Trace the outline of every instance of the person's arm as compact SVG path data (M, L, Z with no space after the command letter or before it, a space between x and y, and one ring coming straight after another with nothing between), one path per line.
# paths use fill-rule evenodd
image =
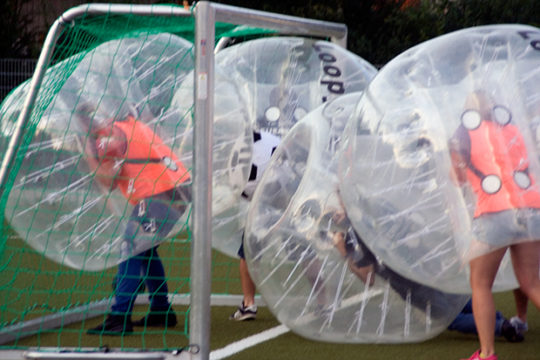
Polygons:
M122 132L113 126L107 131L103 131L95 132L94 135L88 138L85 145L86 160L97 181L108 190L112 190L116 188L116 183L117 177L120 173L122 168L121 161L127 149L127 140Z
M343 232L342 231L338 231L333 234L333 241L334 245L342 257L346 258L347 257L347 253L345 245L345 237Z
M464 153L467 153L468 137L464 130L461 126L449 141L449 147L450 155L453 167L453 171L451 172L450 177L454 183L459 186L463 184L467 181L467 175L468 159L465 158Z
M339 231L334 234L333 239L335 245L338 251L347 261L350 270L368 286L374 285L375 278L374 273L376 260L372 254L360 241L357 241L359 246L357 250L359 254L354 254L354 249L348 247L346 237L351 236L350 233L346 235L343 231Z
M368 286L372 286L374 284L375 280L375 266L376 265L372 264L365 266L358 266L350 261L349 263L349 267L354 274L362 280L362 282Z

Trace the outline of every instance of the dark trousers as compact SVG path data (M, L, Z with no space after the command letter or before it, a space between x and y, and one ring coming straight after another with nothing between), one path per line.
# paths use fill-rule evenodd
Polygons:
M150 295L150 309L155 310L165 310L169 308L168 291L164 268L156 246L131 257L119 264L116 277L115 296L115 302L111 309L114 314L131 314L139 288L145 284ZM147 235L154 234L156 240L166 237L186 209L186 200L191 201L190 194L185 192L181 204L172 205L176 195L172 194L169 200L161 194L143 200L136 205L130 217L124 236L124 241L129 244L133 244L136 240L138 233L142 231Z

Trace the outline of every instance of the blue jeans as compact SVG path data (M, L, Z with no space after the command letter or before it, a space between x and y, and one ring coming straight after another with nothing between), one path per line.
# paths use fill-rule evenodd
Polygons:
M472 302L473 301L469 300L461 312L457 316L454 320L448 327L449 330L453 330L469 334L477 334L477 331L472 311ZM501 313L498 310L496 313L496 317L495 336L502 336L502 325L505 319Z
M164 268L157 252L157 246L137 255L119 264L118 271L116 277L115 301L111 308L112 312L116 314L131 314L138 291L144 281L150 295L150 302L152 310L168 309L169 305L168 298L168 287L166 282Z
M150 310L165 310L169 309L168 294L168 289L166 281L164 268L155 246L132 257L119 264L116 278L115 301L111 308L112 312L116 314L131 314L138 291L144 281L150 296ZM171 230L184 211L186 206L173 207L170 202L151 197L140 202L134 208L124 234L124 240L128 243L133 243L139 231L155 234L156 239L165 237Z

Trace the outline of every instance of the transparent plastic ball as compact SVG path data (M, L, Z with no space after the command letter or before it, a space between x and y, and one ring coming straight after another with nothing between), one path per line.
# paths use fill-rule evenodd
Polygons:
M217 218L223 219L236 216L242 204L241 199L245 187L249 180L254 143L253 138L252 124L248 116L246 99L242 95L238 85L226 70L217 63L214 68L215 72L214 85L213 144L211 148L212 154L213 179L212 192L212 218L214 223ZM177 88L172 101L172 106L185 116L193 118L193 74ZM180 152L185 155L186 164L192 167L194 144L194 123L191 121L178 124L179 132L187 135L181 144ZM239 246L237 236L241 236L241 233L223 238L221 242L213 241L213 247L231 256L235 256ZM234 233L234 227L227 230Z
M344 95L322 105L311 112L291 129L277 149L256 190L249 208L244 245L249 271L266 303L277 319L297 334L316 340L356 343L396 343L421 341L435 336L446 329L468 300L469 296L445 293L407 279L378 261L376 254L371 253L363 243L361 238L353 229L340 199L348 195L338 193L337 155L345 124L363 93L359 92Z
M467 263L470 259L517 242L540 238L537 229L540 190L536 180L540 175L538 159L537 118L540 107L540 71L539 30L530 26L516 25L494 25L465 29L433 39L408 50L392 60L378 74L368 87L369 95L361 100L348 125L340 158L340 186L351 221L370 249L400 273L413 280L450 292L470 292ZM508 253L500 267L494 286L494 291L503 291L517 286ZM512 222L527 224L517 231L517 237L507 235Z
M363 90L376 73L375 67L351 52L331 42L303 38L278 36L247 41L218 51L216 55L216 65L224 69L238 87L247 104L247 113L255 133L282 138L293 125L318 106L344 94ZM246 185L244 196L224 212L213 216L213 246L231 256L236 256L243 234L250 192L256 187L257 178L250 180ZM255 147L252 154L253 160L259 156Z
M17 158L16 177L10 188L4 217L21 238L50 259L72 268L97 271L113 266L127 258L155 246L185 229L190 206L190 198L185 198L174 217L167 215L167 231L156 230L156 224L142 222L141 230L127 236L129 220L134 217L135 195L139 196L137 186L112 189L99 179L119 179L126 164L132 161L142 168L155 166L167 172L182 171L185 179L165 187L172 189L181 184L189 193L189 169L177 169L184 157L178 150L185 136L177 131L179 121L188 121L177 110L170 107L172 92L193 69L192 44L176 35L162 33L153 35L143 34L110 41L61 61L46 71L38 97L24 134L24 141ZM152 134L152 140L144 141L146 147L157 146L168 155L148 162L148 155L139 159L109 158L113 173L102 177L98 174L105 166L105 159L113 155L112 147L100 152L99 147L106 144L119 148L116 142L97 142L93 129L127 123L129 118L145 134ZM15 122L29 88L28 81L14 91L3 104L0 112L4 135L13 131ZM135 135L124 143L129 149L136 148L130 144L137 141ZM97 169L90 166L92 159L99 162ZM130 130L127 126L125 132L126 140ZM95 145L96 152L88 152Z

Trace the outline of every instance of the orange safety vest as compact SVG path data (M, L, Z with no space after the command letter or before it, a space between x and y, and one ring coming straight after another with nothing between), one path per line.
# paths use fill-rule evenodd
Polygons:
M170 190L190 179L190 175L182 163L173 152L151 128L130 116L126 120L115 122L113 125L125 134L127 141L127 148L121 164L122 168L117 177L116 184L130 203L135 204L142 199Z
M477 202L474 217L478 217L486 213L491 213L520 208L540 208L540 194L535 185L535 181L529 172L529 162L528 155L524 140L518 128L510 122L511 117L509 114L507 123L502 124L495 121L482 119L472 128L469 124L464 127L468 135L470 148L467 152L468 157L467 178L477 198Z

